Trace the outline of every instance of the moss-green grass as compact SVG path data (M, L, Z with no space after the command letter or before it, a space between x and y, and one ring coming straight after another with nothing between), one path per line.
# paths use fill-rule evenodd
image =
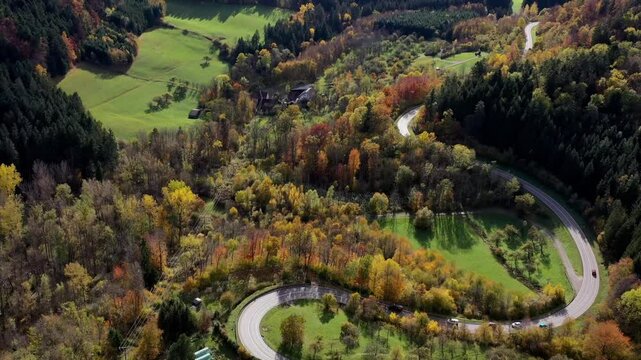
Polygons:
M439 69L463 74L468 73L472 68L474 64L487 56L487 53L482 53L480 57L476 56L474 52L464 52L442 59L437 57L422 55L415 59L411 66L418 69L431 68L441 68Z
M440 251L446 259L456 264L457 268L479 274L502 284L509 290L522 293L532 293L532 290L510 275L506 269L495 259L489 248L465 220L462 216L454 215L437 216L432 231L426 231L415 229L408 215L398 215L381 220L382 227L401 235L407 237L415 248L424 247ZM496 218L487 218L486 222L496 222ZM477 218L488 216L483 213L475 216Z
M530 289L513 277L509 273L494 257L489 247L477 233L470 226L470 222L477 223L489 236L492 232L511 224L518 228L522 227L522 221L516 216L506 211L494 210L487 210L470 214L468 218L458 215L438 216L435 221L435 225L433 231L421 231L414 228L409 217L405 215L384 219L381 223L383 227L406 237L411 241L414 247L425 247L439 251L449 260L456 264L458 268L485 276L504 285L507 289L520 292L531 293ZM568 301L573 297L574 291L568 279L559 254L549 241L547 249L548 258L539 267L538 273L531 275L542 283L560 284L565 290ZM561 236L564 228L554 228Z
M387 344L387 349L400 348L406 356L411 346L406 337L390 325L376 327L370 323L362 322L358 323L359 331L359 346L353 350L347 351L339 339L341 326L349 320L346 315L341 309L333 316L324 315L318 301L299 301L289 306L275 308L266 314L261 323L261 333L269 346L278 351L282 340L280 332L280 323L290 315L299 315L305 318L303 351L302 356L288 356L293 359L302 358L310 358L309 345L315 341L318 336L322 337L323 348L321 357L317 354L317 358L325 358L328 352L332 350L338 350L345 360L369 358L365 354L368 345L374 341L383 344ZM485 355L478 349L470 348L467 352L468 358L485 359ZM451 343L447 346L456 346L455 358L464 358L461 352L460 344ZM433 359L442 359L441 354L435 350ZM449 358L449 353L445 352L446 358Z
M521 9L523 5L523 0L512 0L512 8L513 14L517 14L521 12Z
M58 85L66 92L79 94L85 106L96 119L112 130L118 139L131 139L141 132L148 132L155 128L161 129L187 127L198 122L187 118L189 112L197 102L198 86L207 84L216 76L228 72L228 66L218 59L217 53L210 53L210 41L203 35L221 37L233 41L240 36L250 36L257 30L261 31L268 22L287 16L288 12L280 9L257 6L224 5L207 2L177 1L169 1L166 21L181 29L158 28L143 34L138 40L139 54L126 73L111 71L92 66L83 65L71 70ZM180 102L172 103L167 109L149 113L147 104L155 97L167 93L167 82L173 78L190 82L191 91L188 97ZM204 56L212 58L204 67ZM182 29L192 31L185 34Z
M288 17L291 12L287 10L258 5L254 6L232 5L226 5L216 4L212 1L170 0L167 5L167 15L164 21L180 29L185 29L213 38L222 39L229 44L233 44L240 37L252 36L257 29L262 36L266 24L275 22L280 19Z
M532 274L532 278L538 279L541 284L559 284L564 288L567 300L571 300L574 295L574 291L568 278L559 254L555 247L553 246L552 239L548 239L547 245L545 251L547 255L539 266L536 273ZM503 228L507 225L513 225L517 226L523 221L519 219L514 215L506 212L488 211L474 214L471 218L471 220L482 226L489 234L498 229ZM514 250L506 244L501 245L506 250ZM521 242L515 245L521 245L527 238L523 238Z

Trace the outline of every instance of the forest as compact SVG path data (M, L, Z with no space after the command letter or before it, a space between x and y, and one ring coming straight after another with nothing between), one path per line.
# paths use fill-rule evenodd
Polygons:
M331 343L326 338L310 341L301 337L311 331L300 314L277 322L278 350L315 358L353 358L365 337L402 341L403 347L367 345L366 357L421 360L476 356L490 359L633 360L641 345L641 192L639 192L639 6L636 2L572 0L539 12L537 5L525 5L522 12L511 15L511 1L479 2L461 7L459 1L229 1L220 2L290 8L291 16L230 45L224 39L211 39L211 49L230 63L229 73L210 78L195 97L203 118L187 128L156 130L122 141L87 113L78 95L65 95L53 80L84 61L103 65L128 65L135 59L137 35L162 22L165 2L155 0L38 1L0 3L0 359L192 359L195 351L208 346L216 359L253 359L236 334L241 311L252 299L280 286L320 283L351 294L344 307L329 295L309 304L320 320L345 316ZM585 230L594 230L599 263L592 276L577 266L575 275L601 285L595 304L577 320L537 325L538 317L564 308L576 293L563 270L572 268L573 254L564 242L572 235L516 178L497 177L492 161L525 171L560 194L588 222ZM277 103L270 113L259 113L258 91L288 91L303 81L313 84L318 94L306 104ZM450 257L453 251L472 251L471 241L519 287L515 288ZM460 219L450 227L454 237L440 250L421 242L419 234L438 235L442 219ZM561 268L561 279L542 275L541 269L565 249L569 267ZM535 47L523 55L526 21L540 20ZM418 106L409 137L401 136L395 119ZM474 216L490 209L502 220L484 227ZM405 235L386 225L399 214L411 229ZM452 316L479 326L471 333L466 326L452 326ZM449 62L451 68L439 68L434 61ZM463 237L466 225L476 237Z
M490 62L501 63L499 58L491 59L489 64L478 64L468 77L448 77L440 89L426 100L430 110L426 113L425 128L441 129L459 140L465 134L504 153L514 161L521 159L533 162L555 176L588 203L582 203L582 209L592 220L599 235L599 242L607 258L614 261L626 255L635 259L637 271L641 271L641 230L638 226L640 220L639 163L640 158L638 130L641 99L637 92L639 88L636 79L640 70L636 64L638 52L625 29L638 24L638 20L633 20L621 10L611 6L605 21L612 26L607 29L597 27L588 48L569 48L558 52L557 56L542 58L535 64L528 62L498 67ZM458 135L452 133L452 124L433 121L439 118L438 113L451 108L461 129Z
M158 24L164 12L164 0L133 0L119 1L105 0L77 3L77 7L70 2L59 5L55 1L43 0L30 0L26 1L3 1L0 5L0 16L2 20L0 30L3 52L14 52L22 60L29 59L45 68L53 76L64 75L73 63L80 59L106 65L130 65L137 52L135 40L129 33L139 34L150 27Z
M434 11L429 11L423 10L423 11L400 14L395 14L377 21L376 25L381 28L391 31L398 31L405 34L415 34L428 38L432 38L438 36L444 39L451 39L451 33L455 24L463 20L484 15L483 12L479 13L472 11L454 11L450 10Z

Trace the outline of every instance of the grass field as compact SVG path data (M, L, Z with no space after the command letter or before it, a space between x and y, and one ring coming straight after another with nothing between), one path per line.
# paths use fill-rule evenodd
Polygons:
M517 14L521 12L522 4L523 4L523 0L512 0L512 8L513 14Z
M533 278L539 279L541 284L551 283L552 284L561 284L565 290L566 300L571 300L574 295L574 290L569 281L562 263L559 253L554 247L550 239L547 245L546 252L548 255L539 266L537 273L533 274ZM490 233L495 230L504 227L509 224L517 225L520 220L506 213L490 212L477 215L472 218L472 221L475 221ZM502 247L507 250L512 250L522 244L526 239L525 238L519 243L514 244L511 247L507 244L502 244ZM564 230L568 233L564 226L559 229L555 228L554 231L559 231Z
M262 32L268 22L287 16L287 12L280 9L258 6L225 5L209 2L169 1L166 22L180 29L159 28L145 33L138 39L139 53L133 64L125 73L113 72L84 64L71 70L58 85L66 92L79 94L88 110L120 139L131 139L141 132L148 132L154 128L163 129L167 128L188 127L196 122L187 118L187 114L197 103L198 86L209 83L215 76L228 72L228 66L219 60L216 53L210 53L210 41L207 37L225 38L227 42L233 42L240 36L250 36L257 30ZM148 112L148 103L155 97L167 92L167 81L172 78L190 82L191 91L185 100L173 103L167 108L160 111ZM206 65L202 58L206 56L212 58ZM185 35L181 29L190 30Z
M240 37L251 36L257 29L262 35L265 26L289 15L287 10L257 5L253 6L231 5L214 4L210 1L173 0L167 2L167 11L166 22L180 29L186 29L208 37L222 39L229 44L233 44Z
M274 349L278 350L281 343L280 326L281 322L290 315L299 315L305 318L303 351L302 356L288 356L293 359L312 358L308 346L315 341L319 335L322 339L323 348L322 352L325 356L330 350L338 350L344 360L353 359L375 358L368 349L373 342L383 345L383 351L387 353L395 348L400 348L406 357L410 351L411 344L406 338L390 325L378 326L369 323L361 322L357 324L359 329L359 344L357 348L347 351L339 339L341 326L349 320L346 314L340 309L337 314L331 316L323 314L319 301L299 301L289 306L274 308L264 317L261 323L261 332L267 344ZM449 342L446 347L452 348L454 358L464 358L460 343ZM478 349L471 347L466 352L467 358L486 359L485 355ZM440 351L435 351L432 359L442 359ZM451 355L448 348L444 355L449 359ZM317 355L317 359L326 357Z
M414 247L425 247L439 251L449 260L456 264L458 268L485 276L504 285L509 290L525 293L533 293L530 289L509 274L502 264L498 262L491 252L490 248L483 240L471 227L470 221L480 225L488 234L509 224L520 227L522 221L515 216L502 211L487 210L470 215L468 220L459 215L443 216L437 216L433 231L423 231L415 229L408 216L397 216L385 219L381 223L383 227L406 237L411 241ZM565 288L568 299L572 298L574 292L567 278L558 253L550 244L548 253L549 257L539 268L539 273L534 275L543 283L550 282L556 284L560 284Z
M411 66L418 69L433 68L441 68L439 69L459 73L466 73L470 71L475 63L487 56L487 53L482 53L480 57L476 56L474 52L464 52L443 59L436 57L422 55L415 59Z

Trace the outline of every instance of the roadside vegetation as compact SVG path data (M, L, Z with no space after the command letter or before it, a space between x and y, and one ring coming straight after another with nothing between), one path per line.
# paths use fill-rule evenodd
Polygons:
M350 316L341 308L331 311L324 310L321 301L299 301L289 305L273 309L263 319L261 323L262 334L268 345L275 349L283 350L283 341L280 328L283 321L291 316L301 316L303 328L301 332L302 342L299 348L288 351L284 349L286 354L295 359L320 359L339 355L343 359L361 359L365 357L387 357L394 356L401 357L419 354L431 354L433 359L448 359L452 357L470 357L480 359L487 359L485 352L477 345L459 341L441 340L441 345L436 337L430 346L422 349L416 346L405 333L394 325L386 322L360 319L356 316Z

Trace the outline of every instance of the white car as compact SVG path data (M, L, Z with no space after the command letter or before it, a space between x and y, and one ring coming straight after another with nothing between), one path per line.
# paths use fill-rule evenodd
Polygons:
M517 321L518 322L513 322L511 325L511 327L515 329L519 329L522 328L522 323Z
M455 318L449 318L447 321L447 323L454 326L458 326L460 322L461 321Z

